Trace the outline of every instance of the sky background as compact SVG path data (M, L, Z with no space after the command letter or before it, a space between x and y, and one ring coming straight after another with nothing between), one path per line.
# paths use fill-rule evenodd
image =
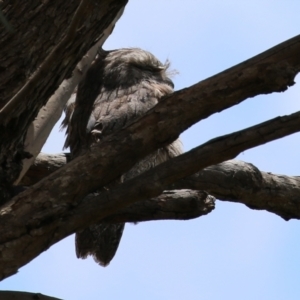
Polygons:
M18 274L7 279L0 284L1 290L21 290L41 293L65 299L144 299L183 299L187 300L202 299L218 300L223 299L247 299L281 300L300 299L300 222L293 220L287 222L272 213L252 210L243 205L217 201L215 210L208 215L195 220L147 222L136 225L127 224L117 254L109 266L105 268L99 266L92 259L78 260L75 255L73 235L52 247L20 270ZM209 0L204 1L130 0L123 16L104 46L106 50L127 47L139 47L155 54L161 61L170 60L173 68L180 73L173 78L176 90L187 87L256 55L298 34L300 26L300 0ZM297 84L284 93L273 94L252 98L237 106L212 116L184 132L181 137L186 151L212 138L245 128L274 117L291 113L300 110L300 90L298 77ZM263 171L289 175L300 175L299 149L300 135L295 134L283 139L244 152L237 158L252 163ZM62 153L64 135L56 125L42 152L48 153Z

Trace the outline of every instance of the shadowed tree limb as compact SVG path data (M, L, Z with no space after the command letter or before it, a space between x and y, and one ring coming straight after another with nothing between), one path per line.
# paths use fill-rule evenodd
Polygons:
M157 197L134 203L101 220L101 222L113 223L128 222L136 222L160 220L186 220L196 218L209 213L214 209L215 197L208 195L206 191L182 189L180 190L167 190ZM82 200L84 202L93 202L98 199L101 194L97 193L91 193ZM26 191L26 187L19 186L15 188L16 194Z
M253 209L266 210L276 214L287 220L292 218L296 219L300 219L300 176L290 176L274 174L260 171L254 165L240 161L234 160L230 160L220 164L209 167L189 177L180 180L171 185L169 188L178 189L194 189L199 190L204 189L209 193L221 200L239 203L242 203Z
M114 135L109 136L84 155L79 157L13 199L2 208L0 222L0 249L2 257L0 267L1 279L14 274L20 266L25 264L53 244L75 231L112 214L123 207L138 200L145 200L159 195L168 185L201 169L234 157L240 152L253 147L298 131L300 125L298 113L285 117L277 118L246 130L213 140L156 168L105 193L96 201L81 201L87 194L113 180L128 170L137 161L152 151L175 140L181 132L196 122L215 112L236 104L255 94L284 90L288 85L293 84L293 79L299 70L300 62L299 52L300 48L300 35L258 56L189 88L179 91L164 99L143 117Z
M149 153L175 140L181 132L196 122L216 112L238 103L255 94L264 93L286 89L288 85L293 84L293 79L300 68L300 56L294 52L300 50L300 35L273 48L247 61L191 87L177 92L167 97L140 119L114 136L109 136L101 144L96 146L98 150L72 161L73 171L76 164L77 169L68 180L70 188L66 194L70 193L69 197L81 198L94 189L111 181L129 169L137 161ZM261 140L257 145L290 134L299 130L297 126L298 118L297 113L288 117L283 117L275 120L277 130L270 128L269 137L264 140L263 131L260 135ZM82 177L81 183L75 190L73 182L74 175ZM68 172L60 171L56 176L64 175L68 177ZM64 189L68 185L64 181ZM293 124L293 128L286 125ZM286 118L290 121L285 122Z
M48 154L44 153L40 153L36 158L34 162L31 166L28 171L22 179L19 184L25 186L30 186L36 183L42 179L46 177L55 171L62 167L69 161L70 161L70 154L68 153Z
M139 201L132 204L101 220L101 222L115 223L126 222L136 222L160 220L186 220L196 218L210 213L214 208L215 198L203 191L187 190L180 190L176 191L172 190L173 191L165 191L157 197L143 201ZM88 195L84 201L89 201L89 198L92 199L93 195Z
M115 163L120 163L120 159L126 158L126 151L122 152L116 161L111 159L116 156L117 139L137 124L144 122L144 118L116 134L109 140L96 145L93 150L79 157L12 199L9 203L5 204L0 211L0 248L1 254L0 275L4 278L16 272L19 267L25 264L50 246L79 229L83 228L115 213L122 208L137 201L150 199L161 194L165 188L175 181L192 174L203 168L233 157L245 150L283 136L300 129L300 112L291 115L274 119L238 132L214 139L186 153L176 157L136 177L117 186L113 189L104 191L98 196L88 201L82 199L89 188L95 184L95 189L108 183L112 176L121 171L114 167ZM122 143L118 146L128 147L126 143ZM78 178L77 185L74 185L74 178ZM162 132L153 130L154 135ZM125 134L131 141L132 136ZM103 172L103 176L98 176Z
M229 160L216 165L210 166L202 170L191 176L187 177L175 182L167 187L170 189L179 189L204 190L213 195L219 200L242 203L253 209L260 209L275 213L283 218L287 220L291 218L300 219L300 176L290 176L274 174L261 171L256 167L250 163L236 160ZM52 155L41 153L24 178L22 184L25 185L32 185L66 164L69 154L65 153Z

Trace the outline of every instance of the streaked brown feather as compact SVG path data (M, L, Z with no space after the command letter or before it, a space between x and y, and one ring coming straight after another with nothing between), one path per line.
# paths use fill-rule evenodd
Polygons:
M66 109L66 116L62 125L67 127L65 147L70 147L73 158L77 156L83 151L89 148L93 143L101 141L102 137L115 133L140 117L157 104L161 97L173 92L173 83L168 77L166 72L169 64L161 64L151 53L134 47L133 49L123 49L106 52L101 52L79 85L75 105L71 100ZM107 265L115 254L124 228L124 224L108 224L102 223L93 225L81 231L76 234L76 252L78 257L84 258L88 255L92 255L97 262L102 265ZM169 146L159 149L138 162L133 168L123 175L121 180L128 180L153 167L181 153L181 142L177 140Z

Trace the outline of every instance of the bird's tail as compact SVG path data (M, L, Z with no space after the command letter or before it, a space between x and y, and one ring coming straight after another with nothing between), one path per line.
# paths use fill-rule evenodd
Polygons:
M78 258L85 258L91 254L96 262L103 266L107 266L113 258L116 252L121 239L125 224L126 223L117 223L113 224L107 223L101 223L92 225L87 228L76 233L75 240L76 250L76 254Z

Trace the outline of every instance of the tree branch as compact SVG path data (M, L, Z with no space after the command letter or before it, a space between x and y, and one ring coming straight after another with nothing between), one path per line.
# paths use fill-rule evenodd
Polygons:
M215 198L205 192L207 191L182 189L180 190L167 190L157 197L143 201L139 201L130 205L103 219L101 219L101 222L115 223L126 222L136 222L160 220L186 220L196 218L209 213L214 209ZM91 202L98 201L99 197L99 193L92 193L85 197L84 202ZM15 190L16 195L26 190L26 187L18 186Z
M135 123L114 136L108 141L104 141L95 147L97 151L89 152L83 156L79 157L41 181L20 194L2 207L0 222L0 275L4 278L16 272L17 268L28 262L56 242L78 230L113 214L122 208L137 201L149 199L160 195L168 185L201 169L208 166L236 156L240 152L278 137L300 129L300 112L289 116L274 119L244 130L211 140L205 144L160 165L136 177L117 186L111 190L104 191L98 196L88 201L82 199L90 187L90 180L95 185L95 189L108 182L116 174L114 164L120 164L119 160L111 162L112 158L116 156L114 148L119 146L114 138L142 121ZM89 181L84 185L74 185L74 178L78 178L82 182ZM100 153L101 155L99 161L94 158ZM120 146L126 147L126 143L122 142ZM104 151L108 148L108 152Z
M81 201L87 194L110 182L132 167L134 163L149 153L171 142L184 130L197 121L215 112L236 104L249 96L253 96L258 93L282 90L293 83L293 79L300 68L300 35L260 55L192 87L175 93L163 100L143 117L129 126L112 136L109 136L84 155L79 157L13 199L2 207L0 222L0 275L4 278L16 272L19 267L25 264L53 244L77 230L112 214L123 207L139 200L145 200L159 195L168 185L201 169L234 157L240 152L253 147L298 131L300 126L299 113L269 121L242 131L231 134L211 141L120 185L113 190L103 193L97 201Z
M30 167L28 171L24 177L22 179L19 184L25 186L30 186L36 183L42 179L53 173L55 171L62 167L69 161L70 161L70 154L68 153L50 154L40 153L36 158L34 162Z
M283 90L288 84L292 84L292 79L299 70L300 62L299 55L295 55L295 49L300 50L300 35L242 64L187 89L177 92L166 98L142 118L114 136L109 137L100 144L96 146L97 150L77 159L71 163L69 171L61 170L56 176L65 176L69 178L64 183L64 187L69 186L70 198L81 198L86 194L95 189L100 185L105 185L130 168L135 162L154 150L167 144L177 138L180 132L210 114L242 101L247 96L253 96L255 92L271 91L271 87L275 90ZM245 146L249 148L286 135L298 131L298 114L286 117L289 121L285 123L285 118L277 119L277 131L271 128L269 134L269 139L264 140L262 136L258 135L257 144ZM82 178L80 186L74 190L73 175ZM288 64L289 59L296 64L295 66ZM276 58L280 62L271 63ZM294 124L293 127L287 127L288 124ZM225 160L232 157L223 156ZM251 89L244 87L250 85ZM72 178L68 174L72 173Z
M300 219L300 205L299 201L300 189L300 176L294 176L278 175L261 171L256 167L250 163L236 160L230 160L219 164L207 167L193 175L175 182L166 188L171 189L177 189L204 190L213 195L219 200L242 203L253 209L267 210L280 216L286 220L291 218ZM52 173L66 164L69 156L67 153L51 155L40 153L32 166L23 180L21 184L28 186L33 184Z
M174 189L203 189L221 200L226 201L242 203L253 209L266 210L276 214L286 220L293 218L300 219L300 176L290 176L280 175L259 171L256 167L249 163L235 160L230 160L220 164L209 167L191 176L178 181L168 187Z
M181 190L176 191L172 190L173 191L165 191L157 197L143 201L139 201L122 209L111 215L101 220L101 222L115 223L124 222L136 222L160 220L186 220L200 217L209 213L214 209L215 198L203 191ZM84 201L93 201L94 195L88 195Z

